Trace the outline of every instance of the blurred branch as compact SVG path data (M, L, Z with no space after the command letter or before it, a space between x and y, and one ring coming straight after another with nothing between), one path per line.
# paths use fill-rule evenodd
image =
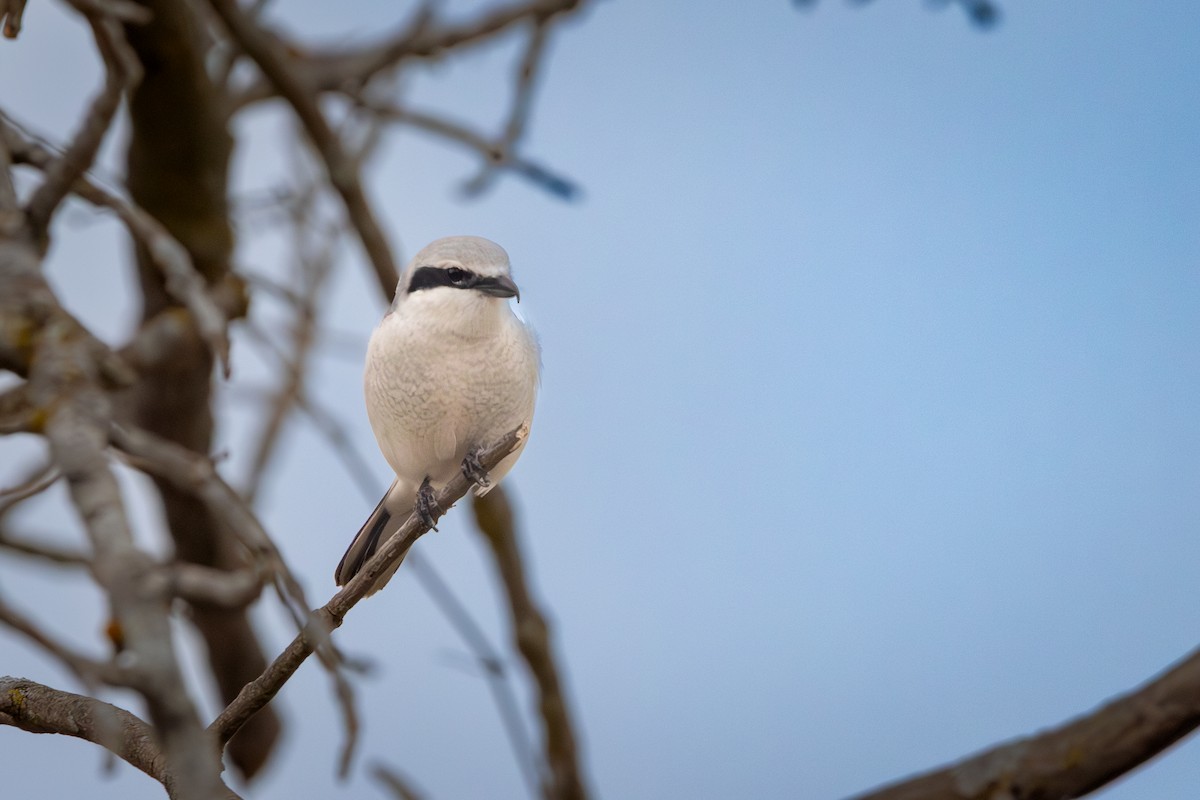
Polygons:
M61 473L52 461L48 461L31 472L27 478L17 485L10 488L0 489L0 516L4 515L15 505L46 490L51 486L61 477Z
M532 796L536 796L544 782L517 705L509 679L509 674L501 657L492 647L483 632L434 567L420 552L410 552L406 557L406 561L420 584L470 649L475 660L482 668L520 771Z
M246 607L260 596L264 583L259 575L250 571L232 571L212 568L186 562L180 562L170 566L167 572L170 594L193 603L202 603L232 609L238 609Z
M200 500L212 515L223 523L259 561L268 574L278 578L281 584L280 600L288 607L306 610L307 604L302 587L288 568L276 546L253 513L237 493L220 475L210 459L146 431L114 424L107 430L112 443L127 455L130 463L144 472L164 479L180 490Z
M3 34L6 39L16 39L21 29L23 15L27 0L0 0L0 22L3 22Z
M115 213L135 240L143 246L153 263L161 269L168 292L188 309L198 329L218 358L227 378L229 374L229 343L226 335L227 315L209 293L204 279L197 271L186 249L155 219L138 206L108 191L81 174L71 188L72 192L93 206L106 208ZM38 142L23 137L20 131L0 116L0 134L9 148L16 163L25 163L46 171L54 161L53 153Z
M266 402L267 412L253 455L243 494L248 504L253 505L271 459L281 438L285 423L302 397L310 357L318 335L318 303L329 278L333 273L337 244L341 234L341 226L317 224L315 206L320 193L316 182L307 182L296 193L291 206L292 258L297 267L300 288L298 292L282 286L280 295L292 310L290 354L284 356L264 333L253 327L278 358L284 373L282 381Z
M235 0L210 0L211 5L241 49L254 61L278 92L292 107L325 165L329 182L342 198L347 214L373 267L381 291L390 298L400 278L391 249L363 189L356 160L349 157L318 104L318 95L308 83L278 38L259 26L257 22L240 9Z
M246 685L236 699L219 714L208 728L221 743L227 742L254 714L267 705L329 632L341 626L347 613L366 595L379 577L390 570L417 539L429 530L415 512L395 534L384 544L355 577L310 617L310 623L258 678ZM502 438L479 456L484 469L492 469L509 454L513 452L528 435L528 426L524 425ZM444 510L451 508L473 485L460 471L437 495L437 505Z
M1000 798L1081 798L1141 765L1200 726L1200 650L1196 650L1175 665L1140 688L1107 703L1091 713L1060 726L992 748L953 765L857 796L853 800L996 800Z
M546 191L564 200L574 200L579 194L579 186L571 180L530 159L505 150L481 134L462 125L431 114L378 102L364 101L364 107L386 119L413 127L461 144L477 152L495 169L508 171L526 179Z
M190 787L182 785L183 778L172 771L159 748L155 731L141 719L125 710L90 697L65 692L25 679L3 676L0 680L0 723L34 733L67 735L97 744L161 783L172 800L196 796ZM237 800L238 796L218 779L215 791L202 796L227 800Z
M408 780L392 769L379 763L372 765L372 774L376 781L383 785L397 800L422 800L423 796L411 786Z
M496 157L485 164L478 175L463 187L467 196L477 196L490 186L498 168L503 166L511 157L526 128L531 111L536 80L545 54L551 16L534 17L524 54L519 64L515 80L516 86L510 114L502 136L492 149Z
M54 639L32 620L8 604L4 599L0 597L0 622L24 636L61 663L83 683L90 688L100 681L115 685L122 685L128 681L121 670L111 663L98 661L83 655Z
M529 589L523 557L518 544L514 516L506 495L498 487L487 494L473 498L473 509L478 526L490 546L508 598L516 645L529 667L538 688L540 716L542 720L549 780L543 791L545 797L555 800L583 800L587 794L578 760L575 734L553 651L548 623L535 602Z
M128 456L133 465L172 484L178 489L201 501L214 519L220 520L259 561L260 566L270 575L278 595L300 630L312 628L314 623L301 586L287 566L277 548L243 499L220 477L210 459L196 454L181 446L145 431L114 425L109 429L112 442ZM323 664L333 680L347 730L347 743L343 753L341 770L346 772L358 729L351 689L341 672L341 657L324 636L317 644ZM236 596L235 590L215 590L223 596ZM217 607L229 608L227 604L217 603ZM322 636L319 627L315 636Z
M989 0L926 0L930 5L943 6L954 4L962 7L971 22L981 29L986 30L998 24L1001 15L999 6ZM794 6L801 8L809 8L816 5L817 0L792 0ZM866 5L874 0L851 0L857 5Z
M410 551L406 558L414 576L439 611L464 642L483 671L522 775L532 793L536 793L540 782L539 772L528 737L522 722L504 661L492 646L479 626L429 560L419 551ZM382 493L382 487L376 486L370 467L342 427L336 416L320 406L307 394L299 394L295 399L298 408L308 415L312 423L325 438L354 480L366 501L372 504Z
M150 557L135 547L116 480L108 466L104 451L110 406L105 394L97 388L95 368L76 324L61 313L38 333L30 376L31 389L39 406L49 410L45 430L53 457L66 476L71 498L84 522L94 550L93 573L109 598L115 623L138 672L136 687L145 698L172 773L179 779L179 796L198 799L215 797L220 786L219 768L184 684L173 647L165 598L155 587L155 567Z
M92 102L79 129L61 156L45 165L45 179L33 193L25 208L30 227L36 239L45 239L52 216L75 183L90 166L117 111L123 92L141 79L141 68L124 37L117 22L93 13L86 14L105 67L105 86Z
M38 543L30 541L26 538L15 538L6 528L0 527L0 547L19 554L37 558L62 566L89 566L91 562L90 556L82 551Z

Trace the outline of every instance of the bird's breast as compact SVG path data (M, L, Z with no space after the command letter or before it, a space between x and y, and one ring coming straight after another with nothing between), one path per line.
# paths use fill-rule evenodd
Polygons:
M537 381L537 353L525 328L514 318L486 336L465 337L434 331L395 314L387 317L373 335L368 348L364 384L368 416L382 452L399 477L418 483L428 474L437 483L450 479L471 447L488 445L532 417Z

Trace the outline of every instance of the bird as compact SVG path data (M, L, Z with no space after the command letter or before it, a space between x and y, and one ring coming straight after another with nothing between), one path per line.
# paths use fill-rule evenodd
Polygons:
M394 481L353 540L334 572L336 584L342 587L355 576L374 553L396 533L415 509L431 529L439 515L435 494L461 470L474 482L479 496L497 484L515 464L528 438L486 474L478 461L478 453L521 425L531 425L542 368L540 344L530 327L514 313L508 299L521 300L506 250L490 240L474 236L453 236L435 240L416 253L401 275L392 305L369 339L364 372L364 394L368 419L381 452L395 474ZM382 589L401 564L399 559L368 591L372 594Z

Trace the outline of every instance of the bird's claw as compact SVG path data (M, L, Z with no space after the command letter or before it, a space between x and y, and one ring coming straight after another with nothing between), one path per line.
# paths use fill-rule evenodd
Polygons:
M436 494L431 485L428 477L426 477L418 490L416 498L416 510L422 521L427 527L434 531L438 530L436 524L437 518L441 516L442 512L437 502Z
M462 471L467 478L482 489L488 489L492 486L492 482L487 472L483 467L479 458L482 448L476 447L468 452L461 465Z

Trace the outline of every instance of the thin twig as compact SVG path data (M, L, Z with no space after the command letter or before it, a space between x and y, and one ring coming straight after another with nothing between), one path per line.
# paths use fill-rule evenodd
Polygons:
M216 355L226 377L230 374L229 347L226 329L229 318L209 293L206 282L196 269L188 252L161 223L135 204L102 187L82 174L72 187L72 192L90 204L114 212L135 240L142 244L153 263L162 271L167 291L190 311L198 329ZM17 162L29 164L45 171L55 162L55 156L47 147L22 135L19 130L0 117L0 135L10 147Z
M130 679L112 663L93 659L78 652L56 640L43 630L41 626L0 598L0 622L27 638L62 664L92 691L100 681L113 685L124 685Z
M105 392L100 389L100 377L88 334L57 305L38 331L31 356L30 384L32 400L49 411L44 429L54 458L66 477L71 499L83 520L95 553L92 572L108 596L115 625L139 674L134 685L146 700L172 774L178 779L177 789L182 797L208 800L220 791L219 769L182 678L172 641L166 603L155 589L156 567L148 555L136 549L118 484L103 451L112 410ZM5 284L23 281L26 287L41 281L36 259L17 259L14 245L0 246L0 296L8 290ZM28 295L54 299L47 287ZM34 246L27 239L25 249Z
M44 180L33 193L26 207L28 219L35 236L42 237L46 235L52 215L77 181L89 168L118 109L122 93L141 78L140 65L129 51L118 22L107 18L89 17L95 40L106 67L104 87L93 100L76 134L62 155L46 167Z
M346 730L346 742L340 763L343 774L347 772L359 729L351 688L342 671L342 658L309 612L302 587L287 566L277 548L246 503L220 476L211 460L177 444L158 437L146 431L113 424L109 431L112 443L122 450L139 469L162 478L199 499L216 519L222 521L259 560L260 567L270 577L280 599L299 630L312 632L320 659L334 683Z
M12 487L0 489L0 517L17 504L50 488L61 476L61 472L51 460L31 470L28 476L18 484Z
M224 744L254 714L268 703L312 652L315 643L342 624L347 613L366 595L379 577L390 570L417 539L430 530L415 512L365 565L359 573L321 608L313 612L312 621L257 679L246 685L236 699L223 710L208 728ZM528 425L523 425L480 454L480 462L484 469L491 469L519 446L528 437ZM459 471L437 495L437 506L443 510L448 509L472 487L470 480ZM315 625L321 625L324 631L312 629Z
M469 612L431 562L418 550L413 550L405 557L416 579L441 614L458 634L483 670L515 758L531 793L536 795L540 779L527 732L522 722L509 674L503 660ZM370 467L334 415L321 407L310 397L300 395L297 404L328 442L368 503L374 503L382 493L383 487L378 486Z
M538 17L533 20L532 28L523 56L518 65L514 97L504 133L493 149L499 158L486 162L477 176L464 185L464 192L469 197L479 195L490 186L497 172L511 157L526 128L531 112L538 74L548 42L551 17Z
M380 763L375 763L372 767L372 776L382 785L398 800L422 800L423 795L413 788L410 782L398 772Z
M240 609L246 607L260 596L263 586L261 575L251 571L234 571L214 568L188 562L176 562L166 571L170 594L193 603L199 603L229 609Z
M506 153L498 149L498 145L481 134L462 125L432 114L380 103L370 102L363 105L369 110L391 120L417 128L463 145L475 151L496 168L511 172L526 179L546 191L564 200L575 200L581 191L575 182L534 161L514 153Z
M548 774L543 794L552 800L585 800L588 794L579 762L575 731L555 657L549 625L531 593L518 540L513 512L501 486L485 495L474 498L473 507L477 525L490 547L509 602L513 632L517 647L529 667L538 691Z
M210 0L211 5L228 29L232 37L259 67L278 92L292 107L325 165L329 182L342 198L348 216L372 265L381 291L390 296L398 282L398 272L391 248L377 220L362 185L354 160L348 156L317 102L318 96L295 67L295 62L287 54L279 39L259 26L257 22L240 9L235 0Z
M284 374L283 380L266 404L268 411L260 427L261 433L255 446L243 494L248 504L253 505L271 459L281 438L285 423L303 392L310 357L317 339L318 305L328 278L332 274L340 231L337 227L314 225L317 185L310 183L297 192L292 214L292 259L298 264L302 288L300 292L287 291L292 298L291 352L289 356L280 358ZM319 245L309 240L314 236L322 237Z
M0 526L0 547L17 554L41 559L59 566L82 567L89 567L91 563L90 555L77 549L53 546L40 542L33 542L30 537L15 538L9 531Z

